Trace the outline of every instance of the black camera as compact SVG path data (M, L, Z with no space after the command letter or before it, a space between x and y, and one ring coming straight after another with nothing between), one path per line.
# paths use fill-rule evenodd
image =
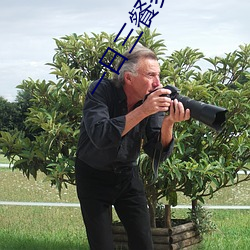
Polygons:
M190 116L195 119L211 127L217 131L220 131L225 123L226 117L225 115L227 111L227 109L213 105L204 103L203 102L190 99L189 97L183 96L179 94L180 90L174 86L170 85L167 85L163 88L171 90L171 94L169 95L163 95L161 96L166 96L171 98L171 100L177 99L178 101L182 102L183 105L185 109L190 109Z

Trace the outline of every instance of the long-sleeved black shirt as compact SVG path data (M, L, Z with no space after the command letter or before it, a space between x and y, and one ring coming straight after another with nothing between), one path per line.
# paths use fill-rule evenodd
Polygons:
M80 136L78 144L77 157L88 165L96 169L108 171L136 165L140 151L142 137L144 137L144 141L143 150L151 157L153 157L156 146L158 150L162 151L161 156L161 161L167 158L172 152L174 142L173 141L164 149L159 142L159 135L164 115L163 111L153 115L152 115L142 121L128 132L125 136L122 137L122 133L125 127L125 116L128 112L127 107L127 100L126 95L122 87L116 87L112 81L104 78L93 94L91 94L98 81L93 82L90 86L86 96L83 111L83 116L80 131ZM142 104L142 102L138 102L134 108Z

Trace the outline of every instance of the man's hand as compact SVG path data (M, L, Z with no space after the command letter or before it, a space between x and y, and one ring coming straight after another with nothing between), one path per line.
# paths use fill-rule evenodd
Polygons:
M165 118L166 119L168 120L168 123L172 123L179 122L187 120L191 119L190 118L190 110L188 109L185 110L183 104L176 99L175 100L171 102L171 104L169 114L170 115Z
M172 102L170 98L161 96L162 95L168 95L172 92L171 91L167 89L161 88L149 94L144 102L141 106L142 110L146 116L148 116L156 113L161 111L165 112L169 110L169 106L170 107Z
M162 124L161 135L161 141L163 146L167 146L171 142L172 138L174 123L184 121L190 119L190 110L188 109L185 110L182 103L176 99L173 101L171 101L170 109L169 114L164 119Z

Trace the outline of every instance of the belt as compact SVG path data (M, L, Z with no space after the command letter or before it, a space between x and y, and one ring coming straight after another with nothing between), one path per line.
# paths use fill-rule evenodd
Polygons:
M129 166L129 167L127 166L125 167L113 167L113 173L118 174L127 174L131 173L134 167L133 166Z

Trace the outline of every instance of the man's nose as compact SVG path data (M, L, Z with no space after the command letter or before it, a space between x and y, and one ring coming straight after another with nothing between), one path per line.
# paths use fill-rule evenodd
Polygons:
M156 77L155 78L153 83L153 87L156 88L163 87L163 85L161 84L159 76L158 76Z

